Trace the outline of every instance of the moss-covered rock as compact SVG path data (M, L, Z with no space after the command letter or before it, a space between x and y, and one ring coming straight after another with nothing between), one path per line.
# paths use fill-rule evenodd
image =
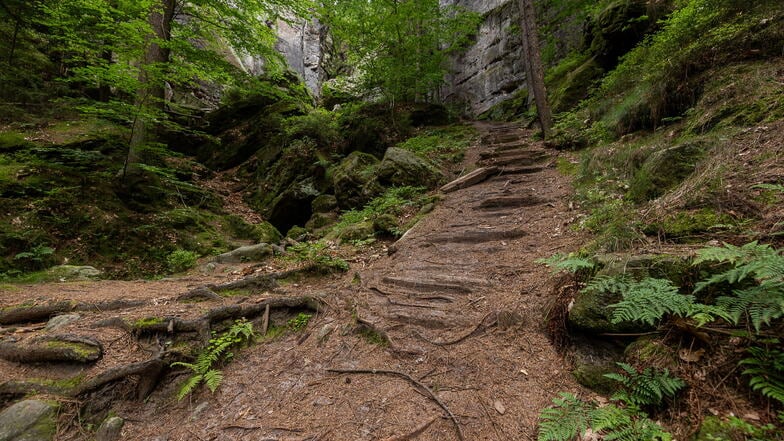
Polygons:
M381 214L373 219L373 226L377 234L397 236L399 233L399 228L400 228L397 217L391 214Z
M69 281L81 281L97 279L102 275L101 271L91 266L58 265L47 270L47 274L52 280Z
M369 201L382 193L383 189L377 179L379 160L372 155L356 151L347 156L339 165L332 170L332 180L337 202L342 209L350 209L364 206Z
M648 331L653 327L634 322L623 322L615 324L611 322L611 309L607 306L617 303L622 300L621 295L613 293L594 291L588 292L582 291L577 294L568 315L568 324L572 329L595 335L610 333L627 333Z
M665 369L674 370L678 364L678 359L677 354L673 348L665 344L659 339L652 337L641 337L636 340L627 346L624 352L624 357L627 363L633 365L652 366L661 369Z
M333 211L338 208L338 203L337 199L334 195L324 194L314 199L311 205L313 213L328 213Z
M578 59L578 64L574 68L566 70L556 78L548 78L548 92L552 108L554 112L558 113L567 111L571 109L588 96L588 92L590 87L594 81L601 77L604 71L599 65L594 57L583 57Z
M617 64L619 57L626 53L633 48L641 41L645 34L655 22L654 18L648 15L648 2L644 0L616 0L610 2L586 23L586 39L590 44L590 52L595 55L603 68L610 70Z
M437 185L443 181L445 177L443 173L430 163L413 153L404 149L394 147L390 147L387 151L379 167L378 172L379 180L383 183L393 186L423 186L431 188Z
M611 395L617 388L617 382L606 377L605 374L617 372L617 362L622 361L623 355L619 348L609 342L579 338L574 341L569 351L573 366L572 373L578 383L600 394Z
M344 242L363 240L373 237L376 231L374 227L373 222L368 220L347 225L341 228L334 230L327 235L327 239L333 240L337 239Z
M707 146L698 142L690 142L663 149L652 153L636 173L630 182L627 197L636 202L643 202L654 199L662 195L679 184L694 172L697 164L704 156L707 150Z
M311 217L309 221L305 225L305 229L314 234L323 231L324 228L332 225L337 222L339 215L335 212L315 212Z
M57 421L56 423L58 404L39 400L24 400L14 404L0 413L0 441L52 441L57 431Z
M596 275L613 276L627 275L637 280L649 277L670 280L678 286L688 286L693 282L696 276L695 270L691 265L691 257L686 255L668 254L641 254L635 255L623 253L613 253L595 256L602 269Z
M729 214L718 213L710 209L705 208L694 211L684 211L669 215L658 221L646 225L643 231L647 234L652 235L656 235L666 239L689 243L693 241L701 241L704 234L713 231L731 228L736 222Z

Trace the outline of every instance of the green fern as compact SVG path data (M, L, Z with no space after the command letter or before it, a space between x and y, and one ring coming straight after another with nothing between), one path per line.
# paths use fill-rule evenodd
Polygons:
M723 247L713 247L700 250L695 265L707 262L729 263L733 267L696 285L695 293L709 286L721 283L737 284L743 282L754 282L751 286L735 289L732 296L722 296L717 299L717 306L726 311L728 320L737 324L747 317L758 333L763 325L768 325L774 320L784 317L784 257L781 252L768 245L761 245L755 241L740 247L728 244Z
M653 326L666 315L678 315L686 318L694 308L695 300L693 296L680 294L677 287L671 281L664 279L646 278L638 282L627 282L615 285L612 289L621 289L622 301L609 306L612 310L611 322L616 323L631 321L638 321Z
M540 414L538 441L571 441L578 437L583 437L589 428L595 433L601 433L604 440L628 441L669 441L673 438L659 425L651 420L635 406L621 407L612 404L601 407L583 401L571 394L561 392L559 398L553 399L553 406L543 409Z
M667 369L660 371L649 367L640 372L626 363L617 363L623 372L606 374L604 376L620 383L621 389L611 398L635 406L645 406L650 405L659 406L665 398L672 398L685 386L685 382L677 377L672 377Z
M784 404L784 352L776 349L769 349L758 347L751 347L747 350L752 357L741 360L740 364L749 367L741 373L750 376L749 384L753 390L760 392L764 396L770 398Z
M553 399L553 406L543 409L540 413L539 431L537 441L571 441L578 435L582 436L590 426L591 414L595 407L591 404L585 402L570 393L561 392L559 397Z
M212 393L218 388L223 380L223 376L220 370L213 366L228 363L233 357L233 353L228 349L250 342L255 336L252 323L244 319L237 320L227 331L220 335L213 333L214 337L209 342L207 347L198 356L194 363L178 362L172 363L172 366L182 366L194 372L180 387L177 394L178 401L191 393L203 382Z
M596 264L593 260L577 256L573 254L564 255L564 254L558 253L548 258L541 258L534 261L537 263L546 265L555 273L566 271L572 273L576 273L582 270L592 271L596 266Z

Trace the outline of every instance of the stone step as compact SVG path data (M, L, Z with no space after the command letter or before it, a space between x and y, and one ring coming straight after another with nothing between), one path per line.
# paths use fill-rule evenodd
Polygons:
M480 164L484 166L489 166L491 165L499 167L510 166L529 166L534 165L550 158L550 156L545 154L535 154L527 153L508 157L498 158L493 158L485 160L481 160Z
M471 293L475 290L471 287L477 285L477 280L473 279L448 278L440 279L429 279L422 277L388 277L383 277L382 281L386 286L395 287L409 288L418 292L435 293L433 292L443 293L466 294Z

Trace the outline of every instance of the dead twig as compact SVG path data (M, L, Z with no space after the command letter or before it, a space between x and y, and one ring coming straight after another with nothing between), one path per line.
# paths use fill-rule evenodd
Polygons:
M461 426L455 415L451 411L448 406L441 401L430 388L407 374L399 371L387 370L363 369L343 369L331 368L326 370L327 372L345 374L359 374L382 375L394 376L405 379L411 383L422 392L427 394L427 396L441 407L447 414L454 425L459 439L465 441Z

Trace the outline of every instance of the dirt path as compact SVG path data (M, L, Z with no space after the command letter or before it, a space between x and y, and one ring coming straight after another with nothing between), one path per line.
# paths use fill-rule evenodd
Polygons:
M220 307L249 308L267 298L294 295L320 296L326 306L312 318L304 332L290 333L241 351L224 370L225 380L215 394L202 390L179 403L172 396L183 375L169 374L145 403L129 400L114 405L116 412L127 420L123 439L144 440L495 440L534 440L538 412L560 391L580 391L566 365L547 340L543 318L551 298L550 274L534 260L573 249L577 239L568 227L577 215L568 209L569 182L554 169L554 155L517 126L483 124L482 142L467 154L467 164L499 167L499 171L482 183L447 194L436 210L393 246L390 257L379 251L354 264L346 277L307 279L270 291L260 290L249 297L214 299L196 304L179 302L176 295L200 283L217 280L226 275L199 276L187 282L157 282L149 285L157 300L138 310L122 312L134 320L155 314L181 318L195 317ZM156 341L128 338L127 331L114 329L105 337L116 343L106 344L103 365L145 359ZM89 311L90 318L70 327L71 333L95 332L94 323L118 315L111 311ZM45 374L37 369L1 362L0 372L19 378ZM128 286L127 298L144 298L145 288ZM42 287L31 287L18 297L40 297ZM103 289L111 291L111 282L103 282Z

